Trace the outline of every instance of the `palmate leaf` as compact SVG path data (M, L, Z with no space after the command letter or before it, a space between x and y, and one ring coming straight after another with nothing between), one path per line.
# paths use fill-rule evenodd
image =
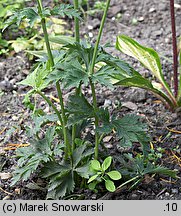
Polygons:
M68 121L68 125L71 125L80 123L85 119L86 119L94 117L94 110L92 106L86 99L83 95L79 96L80 95L72 95L69 97L69 101L67 106L67 110L70 114L69 120Z
M40 64L33 72L28 75L25 79L20 82L17 83L20 85L24 85L32 87L33 89L37 91L37 90L40 91L47 87L48 83L45 79L50 72L50 71L46 69L45 65L41 66Z
M67 161L62 161L60 165L56 161L49 162L45 164L41 171L41 175L43 178L47 178L50 180L48 188L48 193L47 198L57 199L73 192L75 186L74 177L74 173L76 173L80 176L84 178L89 178L89 161L87 162L82 159L84 159L89 156L93 154L93 151L89 151L89 149L86 143L83 144L83 145L75 149L72 155L73 160L71 161L73 162Z
M40 164L44 164L50 161L52 156L53 152L51 149L51 146L54 139L55 128L53 127L48 129L44 139L40 140L34 140L30 141L31 145L29 147L25 147L20 149L17 149L17 157L19 158L18 162L18 166L13 173L13 177L11 185L13 185L18 182L17 181L21 180L26 181L30 176L33 172L35 172Z
M134 115L129 114L120 119L113 120L113 124L115 131L116 129L117 134L120 139L120 142L121 146L127 146L131 147L133 142L138 142L142 143L143 140L139 138L142 138L142 136L146 136L147 137L145 132L146 126L146 125L139 121L141 117ZM147 141L149 141L149 138L147 138Z
M52 152L51 147L52 143L55 138L55 127L49 127L47 131L44 138L40 140L33 140L31 141L33 148L35 148L37 152L39 152L43 154L47 154L51 156Z
M88 163L82 166L76 168L75 170L77 174L83 178L84 178L88 179L90 175L89 172L90 167L90 163L88 161ZM93 152L92 153L93 155Z
M35 134L40 131L41 126L51 122L57 122L59 120L56 114L50 114L50 115L34 116L33 119L34 125L35 123L34 127L31 128L32 131L31 132L32 135Z
M97 72L92 75L92 80L95 84L96 82L111 88L113 88L113 86L110 79L113 74L114 74L115 70L115 69L109 66L104 66L100 68Z
M98 56L96 60L96 63L100 62L104 62L109 66L110 66L115 69L119 71L119 75L124 77L125 78L126 78L130 76L136 75L137 73L131 66L124 61L115 57L114 57L111 55L103 51L98 55Z
M172 177L173 178L178 178L177 173L175 170L170 170L169 168L157 165L157 166L154 165L150 163L146 168L144 172L145 172L145 174L153 173L155 174L159 174Z
M66 46L68 49L68 58L70 58L70 60L75 60L76 56L77 57L83 61L84 66L85 64L86 71L89 71L89 68L92 60L94 49L94 47L89 44L85 43L87 42L81 41L81 43L77 43L77 42L73 44L70 44Z
M22 167L17 167L13 173L13 177L12 179L11 186L15 185L18 181L23 180L21 181L26 181L31 175L33 173L37 170L38 166L44 162L46 162L50 160L49 156L45 154L37 153L31 157L27 161ZM26 157L25 161L27 159Z
M75 10L73 6L68 4L62 4L60 5L55 7L51 10L50 11L51 15L61 15L59 16L64 17L66 16L70 18L71 18L75 17L80 18L80 13L76 10Z
M32 27L37 19L39 19L39 16L36 8L30 7L29 8L25 8L17 12L14 12L12 16L8 19L7 20L4 25L3 31L9 26L15 23L19 26L21 22L23 19L27 19L27 20L30 25L30 27Z
M62 82L64 86L64 88L67 88L78 87L81 81L83 83L86 85L88 84L89 80L88 74L86 72L82 67L78 60L76 59L73 60L75 61L66 62L66 61L59 64L57 64L56 68L47 78L48 82L53 81L57 81L61 79Z
M167 90L168 92L172 94L170 88L164 79L163 75L162 70L160 59L157 53L154 49L145 47L141 45L130 37L123 35L121 35L117 37L116 48L126 54L136 59L143 65L153 73L153 74L161 83Z
M60 199L58 198L63 197L68 193L73 192L75 185L74 179L73 177L73 173L71 169L68 170L57 174L56 174L50 178L50 183L49 181L48 189L47 198L56 199Z
M148 148L149 137L147 136L145 132L146 128L146 125L140 122L140 117L135 115L129 114L127 116L126 114L123 118L117 119L113 118L108 122L107 120L105 123L104 121L102 126L98 128L98 130L100 133L104 133L108 134L112 132L113 130L116 131L116 135L120 138L120 145L124 147L131 147L134 142L138 142L141 144L142 148L142 149L146 154L146 152Z

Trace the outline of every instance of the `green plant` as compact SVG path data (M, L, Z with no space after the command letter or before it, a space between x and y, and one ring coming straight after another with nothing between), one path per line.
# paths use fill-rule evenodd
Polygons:
M124 176L124 181L119 187L118 185L118 189L122 187L131 183L130 189L134 188L136 186L140 183L145 179L146 175L154 175L156 174L169 176L173 178L178 178L178 177L175 170L171 170L167 168L160 165L157 165L157 163L153 162L152 159L150 161L149 156L145 158L145 155L137 154L137 155L133 157L133 155L129 153L130 154L125 154L121 157L116 157L116 160L120 163L120 167L119 171L123 174L121 175Z
M70 5L66 5L62 4L53 8L44 8L41 0L37 0L37 7L31 8L26 8L14 14L6 23L5 28L14 23L19 25L23 19L27 19L32 28L37 19L40 19L44 38L46 45L46 50L41 51L32 51L31 54L33 54L38 58L38 62L34 67L31 73L22 81L18 84L29 86L31 89L27 93L24 101L29 108L34 112L32 114L34 122L32 127L27 127L28 135L34 139L30 143L30 147L16 150L19 158L18 163L19 167L15 169L13 180L13 184L20 180L27 180L32 173L41 171L43 177L48 179L49 183L47 189L49 198L57 199L71 193L77 186L86 184L84 179L89 179L91 174L88 169L90 165L90 161L94 158L94 162L99 159L99 147L105 135L114 132L120 140L120 145L132 147L135 143L139 143L145 155L147 154L149 138L146 134L146 125L141 122L139 117L134 115L126 115L120 118L109 113L107 109L99 107L97 102L96 87L97 83L113 88L111 81L114 76L120 76L134 70L127 63L114 57L106 52L103 47L100 47L100 41L104 25L110 2L110 0L107 0L98 35L95 46L85 41L80 40L79 27L80 14L77 10L79 7L77 0L74 1L74 8ZM75 23L75 38L62 36L58 36L48 37L47 19L54 15L74 17ZM108 157L102 165L101 173L102 179L107 175L114 180L118 178L118 173L114 171L113 173L105 172L109 166L105 169L105 164L110 163L112 158ZM51 108L51 114L47 114L37 106L36 99L38 94ZM56 104L46 92L46 88L55 84L57 97ZM94 140L87 140L84 135L85 129L94 130L95 135ZM82 86L87 86L91 88L92 98L86 98L82 91ZM68 98L68 102L65 103L62 88L69 90L71 94ZM106 179L106 185L109 190L115 189L113 184L110 179ZM51 42L65 45L60 49L53 50ZM46 131L42 139L41 129ZM33 95L35 100L30 100Z
M114 182L111 180L117 180L121 179L121 175L118 171L114 170L108 171L109 167L110 168L112 161L112 157L110 156L103 161L102 166L98 160L92 160L91 163L90 167L91 169L94 173L95 174L91 176L88 181L89 185L89 188L92 190L94 190L97 184L103 181L105 182L105 186L108 191L113 192L117 189L116 188Z
M44 37L42 37L41 22L38 16L36 16L36 8L34 12L29 7L29 15L28 14L28 10L22 8L24 8L27 2L23 0L10 1L2 0L2 6L1 10L0 17L2 17L2 24L0 21L0 30L2 30L2 34L0 36L0 47L1 49L0 54L5 54L9 52L13 48L16 53L17 53L23 50L41 50L45 48L45 44ZM47 26L49 26L48 31L50 36L58 35L70 33L70 31L66 30L66 22L61 18L49 16L46 20ZM14 24L15 20L18 25L19 25L20 33L17 32L16 25L12 25L10 29L8 30L8 36L7 39L3 39L5 34L7 35L4 31L6 29L7 25ZM33 28L31 28L31 22L27 21L29 16L31 17L31 15L36 17L33 23ZM51 13L56 13L57 6L54 7L55 11ZM30 59L34 57L33 55L29 55ZM16 37L12 32L16 33ZM68 9L64 8L66 11ZM16 20L15 16L17 18L17 22ZM26 17L27 19L25 19L25 15Z
M160 60L159 56L156 51L150 48L145 47L141 45L137 42L129 37L124 35L117 36L116 48L122 52L136 59L145 67L151 71L153 75L157 80L159 82L152 82L144 77L136 71L134 70L130 73L124 74L121 76L115 77L114 84L117 85L130 86L142 88L152 92L159 97L170 110L175 110L181 106L181 81L178 81L178 74L177 70L178 66L178 57L176 41L175 19L174 10L173 0L170 0L171 4L170 9L171 7L172 26L173 42L174 64L174 76L173 74L174 82L174 94L169 85L166 81L163 74ZM181 80L180 75L179 78ZM180 53L180 49L179 50Z
M0 32L4 27L4 23L7 18L11 15L13 10L22 8L24 6L25 2L24 0L14 0L16 1L10 0L1 0L0 3ZM0 55L5 54L7 54L9 52L10 48L7 40L3 38L3 34L1 32L0 34Z

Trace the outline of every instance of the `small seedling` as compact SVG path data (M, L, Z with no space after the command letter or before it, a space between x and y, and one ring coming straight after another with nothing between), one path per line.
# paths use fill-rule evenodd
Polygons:
M102 166L98 160L92 160L91 163L90 167L91 169L95 174L89 178L88 182L90 190L94 190L97 184L103 181L105 182L105 186L108 191L113 192L117 189L116 188L114 182L111 180L117 180L121 179L122 176L121 176L120 172L116 171L117 170L108 171L108 168L110 168L112 161L112 157L110 156L103 161Z

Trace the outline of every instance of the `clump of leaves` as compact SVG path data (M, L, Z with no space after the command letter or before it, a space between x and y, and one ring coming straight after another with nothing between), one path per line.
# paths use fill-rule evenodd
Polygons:
M112 157L110 156L103 161L102 166L98 160L92 160L91 163L90 168L93 172L95 174L91 176L88 181L89 187L91 190L95 190L95 188L97 184L102 182L103 181L105 182L105 186L108 191L113 192L117 189L116 188L114 182L111 180L117 180L121 179L122 176L121 175L117 170L114 170L108 171L109 167L110 168L112 161Z
M75 188L75 185L78 185L78 182L75 181L76 178L80 183L81 179L82 178L85 179L89 178L90 173L89 170L90 161L90 157L93 153L93 150L89 144L89 143L82 141L77 141L82 144L74 150L72 154L72 160L70 161L66 161L64 160L58 163L56 161L49 163L45 164L45 165L42 170L41 174L43 178L48 178L49 180L48 191L47 198L55 199L59 199L59 197L64 197L64 196L73 192ZM77 177L81 177L81 178L77 178Z
M120 188L128 184L129 186L131 183L130 189L134 188L135 187L143 181L146 177L146 175L153 175L157 174L160 175L169 176L176 179L178 178L176 170L171 170L166 167L159 165L158 165L156 161L152 161L153 157L150 161L149 156L145 158L145 155L139 154L133 157L133 155L129 153L130 154L124 154L123 156L119 157L115 157L115 159L119 162L120 166L119 170L122 174L124 177L124 182L117 188Z
M1 0L0 3L0 32L4 28L4 24L7 18L11 15L13 10L22 8L24 6L25 2L24 0ZM0 55L5 54L7 54L10 50L9 44L7 40L3 38L5 37L4 36L1 32L0 34Z
M107 109L98 107L97 98L95 88L97 83L108 87L113 88L112 80L122 77L126 77L132 74L139 74L125 62L105 52L104 48L100 47L100 40L102 32L109 6L111 0L107 0L97 40L95 46L86 42L82 42L79 37L79 14L77 11L78 1L74 0L75 9L71 6L62 4L58 7L52 8L43 8L42 1L37 0L38 8L26 8L13 16L7 21L7 25L14 23L20 24L26 18L32 27L36 20L40 19L46 45L46 51L31 53L39 57L38 62L31 73L22 81L19 84L31 87L25 98L25 102L33 111L37 118L33 127L29 129L29 133L33 140L28 148L17 149L18 163L18 168L14 171L13 184L20 180L27 180L33 172L41 169L42 177L49 179L47 198L57 199L73 192L76 186L86 179L95 184L93 180L104 180L106 188L110 191L115 191L115 186L113 180L117 180L122 177L116 170L108 171L112 161L112 157L107 157L101 166L98 160L99 158L99 146L104 136L112 132L116 133L120 140L120 145L132 147L136 143L140 144L145 155L146 155L149 138L146 134L146 127L136 115L126 115L120 119L115 116L111 116ZM61 50L52 50L49 38L46 22L47 18L52 15L56 15L74 17L75 21L75 38L67 37L55 37L50 39L55 43L59 43L63 41L64 45ZM36 104L31 103L30 96L38 94L47 103L52 110L51 114L47 115L41 110L36 110ZM55 85L58 97L55 104L45 92L46 88L51 85ZM90 140L82 139L86 127L91 127L95 132L95 139L90 146ZM90 87L92 95L92 100L87 98L82 91L82 85ZM39 129L45 125L49 128L43 140L39 138ZM62 90L62 86L70 91L71 93L67 103L65 103ZM92 167L96 172L95 176L90 178L89 166L93 158ZM54 126L47 125L48 122L52 122ZM55 145L56 135L59 142ZM95 164L98 164L95 170Z
M137 73L128 74L124 77L115 78L114 84L117 85L136 87L142 88L152 92L157 95L170 110L174 111L181 106L181 77L178 72L178 68L180 68L181 62L181 58L179 58L180 54L180 47L177 48L175 25L174 2L173 0L170 0L170 6L172 25L173 50L173 67L174 75L173 73L174 87L174 93L169 85L166 81L163 73L159 55L156 51L150 48L143 46L136 41L129 37L125 35L120 35L117 37L116 48L122 52L134 58L140 62L144 67L150 70L153 75L157 80L155 83L145 78L137 72Z

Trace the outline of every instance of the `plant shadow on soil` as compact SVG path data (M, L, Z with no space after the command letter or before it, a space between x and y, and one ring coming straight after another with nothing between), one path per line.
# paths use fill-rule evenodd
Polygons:
M98 102L100 106L108 107L112 112L120 102L122 107L119 111L119 115L123 115L127 113L132 113L140 115L149 126L149 131L155 148L160 147L166 149L161 162L165 166L169 168L178 170L178 176L180 176L181 156L180 148L181 140L181 135L175 131L181 131L181 115L169 112L154 96L143 90L130 88L119 87L112 91L104 87L97 86ZM169 18L169 2L164 0L158 2L157 0L134 1L117 0L112 1L103 37L101 43L103 44L109 41L113 44L117 35L121 33L126 34L142 43L155 49L164 56L172 59L171 30L171 26ZM10 143L27 143L24 125L30 124L29 112L22 103L22 101L27 89L20 86L16 86L16 82L25 78L28 73L30 66L28 61L24 54L20 53L12 57L0 60L0 88L3 93L0 97L0 160L3 166L0 172L11 173L16 163L13 149L4 152L4 146ZM85 190L77 190L76 194L83 195L85 199L113 199L124 200L163 199L181 199L181 182L179 178L175 183L167 178L155 177L150 179L146 179L136 188L130 191L126 187L113 193L103 193L98 194ZM46 198L46 190L42 189L45 182L33 175L29 183L35 182L42 186L40 190L33 190L26 187L26 183L21 183L12 188L9 186L11 179L0 179L0 199L16 199L37 200ZM86 24L82 24L82 36L85 36L88 32L91 37L96 37L98 31L101 15L97 14L90 17ZM136 62L119 53L113 48L109 48L108 51L129 61L139 71L149 77L149 72L144 69ZM106 143L111 155L120 155L119 150L116 143L111 140ZM170 80L170 73L172 70L172 65L163 58L162 61L167 81ZM180 6L176 8L177 28L181 21L181 2L177 1ZM4 136L13 125L14 131L12 136ZM48 110L47 105L39 100L40 105L43 109ZM178 158L174 158L172 152L174 148ZM89 89L84 89L85 94L89 95ZM54 90L48 88L47 93L50 91L54 94ZM181 29L178 28L178 35L181 35ZM174 128L175 132L169 130Z

